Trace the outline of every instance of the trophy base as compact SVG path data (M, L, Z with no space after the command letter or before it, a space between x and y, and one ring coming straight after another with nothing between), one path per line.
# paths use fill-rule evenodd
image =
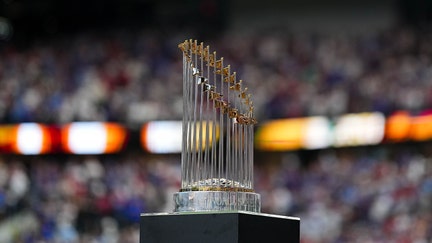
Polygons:
M174 212L188 212L223 211L239 211L260 212L261 206L259 194L252 192L221 191L186 191L174 193L174 197L175 207Z
M140 229L140 243L204 243L252 243L266 243L270 242L275 243L286 243L284 242L296 243L300 243L300 219L298 218L259 213L236 211L230 212L183 213L141 214Z

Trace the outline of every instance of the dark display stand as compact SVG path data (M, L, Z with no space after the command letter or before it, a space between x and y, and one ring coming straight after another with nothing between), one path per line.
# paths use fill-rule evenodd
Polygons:
M300 243L300 219L298 218L266 214L245 212L241 211L235 211L233 212L186 213L141 214L140 227L140 243L222 243L280 243Z

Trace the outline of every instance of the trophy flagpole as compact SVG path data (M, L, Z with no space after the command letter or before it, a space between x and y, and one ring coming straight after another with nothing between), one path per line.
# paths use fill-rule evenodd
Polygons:
M183 55L183 73L184 105L183 132L182 170L181 187L180 191L174 195L175 207L175 212L192 212L238 210L260 212L261 208L260 195L254 192L252 179L250 175L253 171L253 158L250 151L253 146L253 128L256 123L251 105L251 96L243 86L242 80L238 81L235 72L231 73L231 65L225 65L223 57L218 59L216 51L211 53L208 46L205 49L203 43L198 44L197 40L187 40L179 45ZM210 137L209 129L210 125L212 129Z

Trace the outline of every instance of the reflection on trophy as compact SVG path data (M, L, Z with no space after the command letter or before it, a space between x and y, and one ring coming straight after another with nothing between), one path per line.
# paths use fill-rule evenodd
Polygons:
M247 88L243 87L242 80L237 80L236 73L231 71L230 65L224 65L223 58L217 58L216 52L211 52L209 47L192 40L188 40L178 45L183 54L183 125L182 136L183 142L181 168L181 190L174 195L176 212L241 210L255 212L260 212L260 195L253 192L253 154L254 126L257 122L253 115L254 110L251 95L247 93Z

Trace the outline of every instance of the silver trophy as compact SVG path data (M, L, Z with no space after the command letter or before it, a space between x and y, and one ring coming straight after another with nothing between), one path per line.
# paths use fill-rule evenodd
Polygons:
M181 177L181 190L174 194L175 212L226 211L238 211L261 212L260 195L254 192L253 185L253 156L254 126L257 122L253 115L254 110L251 95L243 85L241 80L237 80L236 73L231 71L230 65L225 66L222 57L218 59L215 52L211 52L209 46L205 46L195 40L187 40L178 45L183 54L183 111Z
M224 66L223 58L217 59L216 52L210 52L209 47L195 41L188 40L178 45L183 53L183 94L184 108L182 136L181 189L174 194L175 208L173 213L141 214L140 229L140 243L169 243L178 242L205 243L284 242L300 243L300 218L295 218L261 213L260 195L253 191L253 156L254 126L257 122L253 116L253 106L251 98L241 80L237 81L235 72L231 72L230 65Z

